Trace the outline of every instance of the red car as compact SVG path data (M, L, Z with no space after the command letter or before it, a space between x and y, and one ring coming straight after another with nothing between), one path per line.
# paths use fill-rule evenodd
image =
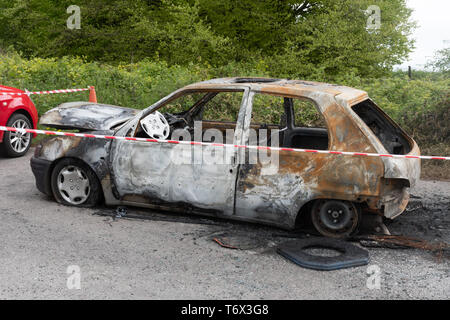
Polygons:
M5 126L19 128L36 128L38 120L38 113L33 103L29 97L24 91L18 89L0 85L0 126ZM32 134L26 134L11 132L6 132L0 131L0 152L9 157L19 157L24 155L30 147L33 136ZM17 95L17 93L21 93L21 95Z

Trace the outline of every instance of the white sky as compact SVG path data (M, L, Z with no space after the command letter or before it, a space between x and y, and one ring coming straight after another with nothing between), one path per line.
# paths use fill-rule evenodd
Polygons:
M411 19L417 22L417 28L413 33L411 37L416 40L414 52L410 53L409 58L403 64L398 66L405 70L409 64L415 69L423 69L425 63L433 56L435 51L450 46L450 0L407 0L408 7L414 10L412 14ZM382 23L382 15L381 20Z

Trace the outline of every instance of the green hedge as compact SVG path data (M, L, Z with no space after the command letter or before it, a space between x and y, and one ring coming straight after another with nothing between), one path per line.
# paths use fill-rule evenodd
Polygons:
M92 85L96 87L97 95L100 102L143 109L174 90L190 83L218 77L235 76L262 76L277 77L276 73L272 75L263 61L248 63L233 63L220 67L212 67L206 64L193 64L186 66L168 66L166 62L145 60L134 64L113 66L94 62L87 62L80 58L72 58L48 59L36 58L28 60L15 53L8 53L0 56L0 84L31 90L29 91L85 87ZM359 88L368 92L369 96L417 140L423 151L450 152L450 98L450 79L444 74L420 72L415 74L411 81L404 72L395 72L388 78L379 79L361 78L351 74L344 77L334 78L330 76L323 78L312 76L308 80L325 81ZM36 96L32 98L41 114L61 103L68 101L88 101L88 92Z
M264 62L244 64L231 63L218 68L214 68L208 65L168 66L166 62L145 60L139 63L114 66L92 62L87 63L81 58L42 59L38 58L27 60L14 53L0 55L0 83L32 91L65 88L95 86L99 97L102 102L127 106L135 108L144 108L174 90L187 84L216 77L235 76L267 76L276 77L276 74L271 74ZM373 99L389 114L395 119L401 122L408 118L442 109L446 105L448 109L448 97L450 90L450 78L429 73L421 73L419 79L409 80L405 73L394 73L391 78L374 79L362 78L351 75L345 77L321 79L313 76L307 80L326 81L350 86L366 90ZM69 100L86 99L86 93L75 94L71 93L41 97L34 96L41 114L59 103Z

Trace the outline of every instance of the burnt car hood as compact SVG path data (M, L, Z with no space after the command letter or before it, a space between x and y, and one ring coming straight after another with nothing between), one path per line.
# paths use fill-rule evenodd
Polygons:
M69 103L64 103L55 108L50 110L40 117L40 125L61 129L96 130L108 130L128 120L136 115L140 110L105 104L101 104L86 102L71 102Z

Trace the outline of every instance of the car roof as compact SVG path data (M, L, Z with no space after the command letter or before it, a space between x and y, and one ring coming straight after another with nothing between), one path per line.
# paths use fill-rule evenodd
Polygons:
M199 82L189 85L184 88L191 89L206 89L218 86L232 87L236 87L244 85L249 87L256 91L264 92L283 95L299 96L300 97L307 95L316 94L326 95L332 97L338 96L351 104L361 101L368 98L367 92L361 90L345 86L311 81L284 79L251 77L231 77L229 78L220 78Z

